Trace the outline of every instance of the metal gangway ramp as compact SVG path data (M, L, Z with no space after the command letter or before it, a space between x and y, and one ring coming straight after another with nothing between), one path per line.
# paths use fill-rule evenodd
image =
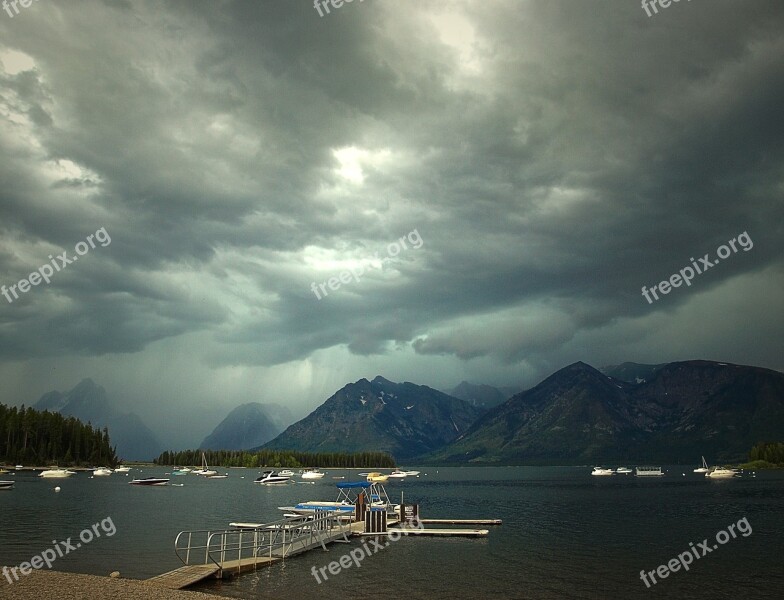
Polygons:
M246 525L234 529L180 531L175 540L175 553L184 566L149 580L154 583L173 589L180 589L209 577L221 578L238 574L277 562L320 546L325 550L327 544L340 540L348 542L348 536L361 524L351 524L340 511L318 510L311 516L291 516L272 522L250 526Z

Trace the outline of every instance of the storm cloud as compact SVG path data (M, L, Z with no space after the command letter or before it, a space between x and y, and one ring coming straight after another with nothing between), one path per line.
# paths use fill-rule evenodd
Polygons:
M379 374L445 389L464 379L498 385L529 385L576 359L598 366L630 360L655 363L700 357L782 369L784 189L784 9L776 0L741 3L724 0L680 2L650 19L638 3L559 0L354 2L321 17L309 1L52 2L41 0L12 17L0 11L0 285L11 286L103 226L113 239L11 303L0 297L0 401L21 404L90 376L176 444L196 443L234 406L249 401L286 403L302 416L346 382ZM640 293L745 231L755 244L650 305ZM317 299L310 286L359 265L367 270L361 278ZM416 228L425 244L379 263L392 242ZM188 414L189 431L168 425Z

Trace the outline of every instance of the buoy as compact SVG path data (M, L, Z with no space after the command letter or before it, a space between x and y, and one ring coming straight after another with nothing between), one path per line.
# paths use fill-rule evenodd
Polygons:
M109 574L110 578L118 578L120 577L120 573L119 571L115 571Z
M58 486L54 488L55 493L56 492L60 492L61 490L62 489Z

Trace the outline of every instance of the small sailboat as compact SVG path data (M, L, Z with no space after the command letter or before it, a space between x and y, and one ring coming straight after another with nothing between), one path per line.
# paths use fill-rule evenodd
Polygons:
M202 468L198 470L193 471L194 474L201 475L208 477L219 475L217 471L209 469L207 462L205 453L202 451Z
M706 473L710 470L708 466L704 457L704 456L701 457L702 461L702 466L694 469L693 472L696 473Z

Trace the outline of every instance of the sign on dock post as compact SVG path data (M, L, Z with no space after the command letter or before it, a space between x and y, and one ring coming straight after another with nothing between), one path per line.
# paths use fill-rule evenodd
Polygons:
M399 515L401 523L413 526L418 526L419 516L418 504L402 504L401 502Z

